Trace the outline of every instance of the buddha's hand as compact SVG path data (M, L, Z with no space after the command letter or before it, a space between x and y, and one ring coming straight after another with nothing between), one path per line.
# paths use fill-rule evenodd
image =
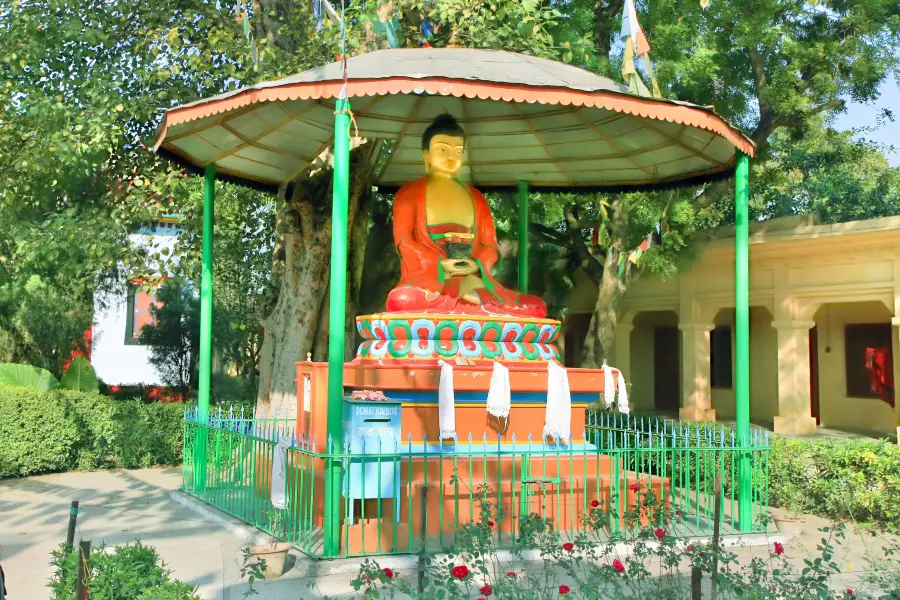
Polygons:
M478 265L472 259L443 259L440 261L446 276L463 276L478 273L479 269Z

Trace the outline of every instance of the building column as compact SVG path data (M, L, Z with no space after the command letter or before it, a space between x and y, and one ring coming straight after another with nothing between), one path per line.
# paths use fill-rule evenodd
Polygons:
M898 444L900 444L900 393L898 393L898 389L900 381L900 317L892 317L892 346L893 368L894 385L895 389L894 394L894 398L895 420Z
M774 417L774 432L784 434L798 434L802 435L814 433L817 427L815 418L811 417L810 396L810 373L809 330L816 325L814 321L773 321L772 326L777 330L778 388L779 414Z
M618 323L616 328L615 347L615 364L612 366L619 370L627 380L631 374L631 334L635 326L630 323Z
M699 323L679 324L679 329L682 334L682 371L683 405L679 412L680 419L695 421L715 421L716 417L715 412L711 405L710 368L710 332L715 326L711 324Z

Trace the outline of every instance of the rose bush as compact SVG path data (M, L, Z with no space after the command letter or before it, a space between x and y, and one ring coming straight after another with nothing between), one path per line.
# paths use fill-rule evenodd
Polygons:
M552 522L535 514L521 520L515 549L504 553L495 549L498 536L493 523L501 524L506 516L488 501L487 488L480 488L480 520L460 526L453 547L439 552L423 549L419 554L419 569L404 574L393 569L389 578L375 560L366 559L352 585L367 598L434 600L602 600L691 599L691 569L700 569L707 589L715 568L719 599L776 600L833 600L850 597L883 600L900 600L900 547L894 538L883 537L885 557L873 557L869 568L862 570L850 589L841 578L841 569L835 556L844 541L844 528L840 525L823 529L817 557L803 559L778 540L761 550L765 555L742 565L733 551L721 548L714 550L712 543L678 538L672 535L682 517L664 509L649 491L642 492L639 505L625 515L623 527L597 502L583 517L585 530L573 535L557 531Z

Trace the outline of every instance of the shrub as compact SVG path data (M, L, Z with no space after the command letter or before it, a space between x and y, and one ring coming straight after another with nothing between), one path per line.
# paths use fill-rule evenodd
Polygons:
M144 404L137 400L118 401L101 395L59 389L46 391L17 387L0 387L0 440L0 477L21 476L76 469L117 468L139 468L160 465L178 464L181 459L183 431L182 426L183 405L177 404Z
M896 501L900 496L900 446L881 440L805 440L773 437L770 458L769 492L771 505L784 507L799 512L807 512L835 519L852 519L858 522L871 522L895 532L900 532L900 504Z
M88 591L92 600L200 600L195 587L171 578L171 571L166 569L154 548L137 542L116 547L110 553L102 546L91 549ZM51 591L51 600L68 600L75 596L77 552L67 554L61 549L52 553L51 565L55 568L49 584Z
M439 552L422 550L416 571L401 573L367 558L350 584L366 598L407 598L419 600L464 600L495 597L507 600L583 599L598 600L679 600L693 597L691 577L685 576L689 568L695 568L707 583L715 571L719 598L761 600L839 600L849 598L891 600L900 597L900 570L896 559L900 546L888 537L883 538L886 562L867 552L862 571L854 574L853 591L848 586L837 557L844 555L845 532L841 525L823 528L817 554L801 563L793 550L774 540L763 558L758 553L748 561L720 545L674 537L671 532L680 517L666 515L652 493L643 496L641 505L626 513L622 529L611 529L611 513L597 507L582 515L588 530L572 535L558 532L551 521L535 515L522 518L522 531L512 552L504 556L496 551L497 537L490 524L504 515L492 505L482 500L479 520L459 526L453 545ZM490 497L488 489L478 490L482 498Z

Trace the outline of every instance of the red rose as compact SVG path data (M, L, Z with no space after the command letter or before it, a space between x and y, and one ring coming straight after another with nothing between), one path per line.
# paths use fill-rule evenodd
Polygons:
M620 573L623 573L625 570L624 564L618 559L614 559L612 565L615 570Z
M382 570L384 575L388 578L393 578L394 574L394 573L391 568L383 568Z
M778 542L774 542L774 553L777 555L782 555L784 552L784 547L782 543Z
M675 513L676 516L680 516L681 514L679 510L676 510Z
M479 592L485 596L486 597L491 595L493 590L492 589L490 585L485 585L479 589Z
M109 387L110 391L114 393L119 392L120 388L118 385L114 385Z
M591 501L591 507L596 508L600 506L600 502L596 499Z
M494 528L493 527L495 526L495 522L493 520L489 520L487 523L488 527Z
M485 598L481 597L480 597L476 600L486 600Z
M641 487L639 483L634 483L630 485L630 489L634 492L639 492Z
M693 544L689 545L685 548L685 552L689 553L693 551L694 549Z
M656 537L660 542L664 539L665 535L665 531L660 528L658 528L654 530L654 534Z
M563 544L562 548L568 552L572 552L574 549L574 544L570 542L568 542Z
M456 565L451 570L451 574L455 577L459 579L463 579L469 574L469 570L467 566L463 565Z
M570 592L570 588L564 584L559 586L559 594L562 595L568 594Z
M854 593L852 589L848 588L847 590L846 588L846 595L853 595L853 593Z
M515 578L517 575L515 572L511 571L506 573L507 577Z

